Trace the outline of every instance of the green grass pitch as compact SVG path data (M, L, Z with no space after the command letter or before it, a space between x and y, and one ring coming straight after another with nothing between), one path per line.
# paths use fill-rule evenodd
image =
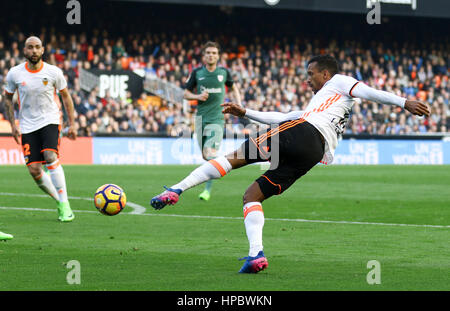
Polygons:
M0 243L0 290L162 290L166 291L229 290L365 290L450 290L448 279L450 228L450 166L317 166L280 196L273 197L262 204L266 219L263 238L265 252L269 262L269 268L257 275L243 275L237 273L242 264L237 258L247 256L248 244L242 217L242 196L246 188L264 171L257 165L240 169L214 182L212 196L209 202L198 201L197 195L204 189L202 185L184 193L178 204L156 211L148 207L149 198L161 192L163 185L172 185L190 172L195 166L66 166L65 170L71 204L76 216L73 223L58 223L56 204L36 187L24 166L0 166L0 230L15 235L13 240ZM124 189L130 203L121 214L110 217L98 213L90 200L96 188L104 183L116 183ZM365 277L372 270L366 267L370 259L380 262L381 284L369 285ZM72 259L80 262L81 284L67 284L66 277L71 270L65 266ZM143 214L130 214L138 204L147 208Z

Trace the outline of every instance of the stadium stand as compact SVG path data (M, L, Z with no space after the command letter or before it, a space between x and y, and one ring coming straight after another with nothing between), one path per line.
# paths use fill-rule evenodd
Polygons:
M446 133L450 126L449 93L450 44L444 30L431 20L425 20L425 24L444 33L442 40L433 40L433 44L417 42L410 37L397 40L398 44L391 45L389 39L379 40L384 34L374 33L374 37L364 39L357 35L357 30L345 28L330 31L328 35L316 35L314 17L304 16L311 21L311 31L305 31L304 26L297 33L291 29L280 36L276 30L269 31L271 25L284 17L275 17L267 26L267 36L253 36L249 33L242 34L235 27L256 21L234 13L232 22L226 22L226 12L217 13L225 21L214 24L195 19L190 20L190 13L177 17L193 24L195 31L184 32L180 29L173 29L169 32L156 26L160 20L155 15L167 16L166 23L170 23L170 9L163 5L159 5L156 12L148 15L156 18L151 25L143 23L143 29L106 27L109 19L120 18L120 13L108 11L98 17L97 24L71 28L66 25L58 28L58 22L50 18L51 25L40 23L31 27L31 23L1 29L16 29L7 33L2 32L0 42L0 81L2 85L9 68L24 61L22 50L25 38L32 33L40 36L45 46L45 61L60 67L65 73L75 105L78 131L79 136L94 136L100 133L128 133L177 136L184 130L192 129L196 102L191 102L188 110L183 109L183 103L170 103L152 94L144 92L137 98L132 98L130 91L124 99L111 97L108 92L101 98L98 89L87 92L80 87L80 69L125 70L140 70L181 87L193 69L201 64L200 45L208 39L217 40L222 46L220 65L230 69L241 90L242 103L251 109L286 112L304 108L313 95L306 85L306 62L314 54L329 53L337 57L342 74L350 75L376 88L386 90L411 99L419 99L430 104L433 114L428 118L418 118L395 107L388 107L369 102L357 100L345 134L403 134ZM241 124L246 121L226 116L227 132L244 134ZM6 132L10 129L4 115L4 107L0 103L0 131ZM405 17L405 28L415 29ZM404 29L398 31L400 37L409 31ZM296 23L292 20L289 27L296 28ZM7 20L14 20L14 12ZM348 15L348 21L356 17ZM286 27L280 27L281 34ZM345 14L336 18L346 18Z

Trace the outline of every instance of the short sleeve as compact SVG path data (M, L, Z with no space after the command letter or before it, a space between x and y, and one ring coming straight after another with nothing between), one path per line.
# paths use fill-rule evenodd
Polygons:
M14 80L13 73L10 71L9 71L6 77L6 83L4 88L6 93L10 95L14 94L16 90L16 85Z
M55 87L58 91L58 92L66 88L67 87L67 83L65 78L61 69L58 68L56 78Z
M189 76L187 80L185 85L185 89L186 89L192 92L195 88L197 86L196 75L197 69L194 69L192 73Z
M234 82L233 78L232 77L231 73L228 69L224 69L226 70L226 75L227 75L225 83L226 86L231 88L233 86Z
M352 77L343 75L336 75L334 78L334 83L338 90L343 94L348 96L352 96L352 91L355 86L359 83L359 81Z

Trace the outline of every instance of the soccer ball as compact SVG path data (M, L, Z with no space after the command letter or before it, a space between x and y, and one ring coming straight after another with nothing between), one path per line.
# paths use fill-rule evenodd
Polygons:
M105 184L98 188L95 193L94 198L94 202L95 206L102 214L112 216L117 214L122 211L126 204L126 196L123 190L118 186L114 184Z

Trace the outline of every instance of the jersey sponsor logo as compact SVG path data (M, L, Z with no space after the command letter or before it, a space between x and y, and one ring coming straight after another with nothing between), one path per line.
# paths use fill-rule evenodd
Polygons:
M205 77L201 77L197 80L201 80L205 79Z
M43 78L43 80L42 81L45 86L48 84L48 79L47 78Z
M219 82L222 82L224 77L223 75L218 75L217 77Z
M205 90L208 93L222 93L222 88L207 88L203 86L200 87L200 91L202 94Z

